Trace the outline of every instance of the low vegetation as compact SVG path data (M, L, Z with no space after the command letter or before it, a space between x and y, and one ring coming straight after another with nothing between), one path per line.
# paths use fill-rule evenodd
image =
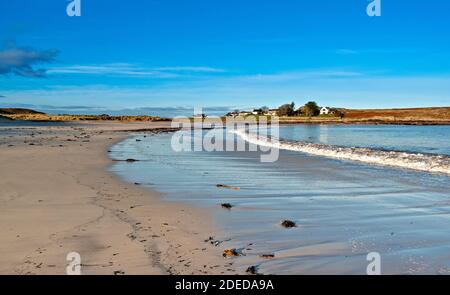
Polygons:
M243 120L250 115L259 123L261 115L265 121L271 123L271 116L278 115L280 123L349 123L357 124L359 123L380 124L410 124L421 125L450 124L450 107L413 108L397 109L373 109L361 110L338 108L330 108L330 114L320 114L320 109L317 103L311 101L301 107L296 109L294 103L286 104L275 110L270 110L266 107L259 109L256 115L250 113L243 116L232 117L236 120ZM47 114L28 109L0 108L0 120L5 121L9 119L17 120L40 121L121 121L132 122L145 121L170 121L171 119L145 115L141 116L110 116L106 114L100 115L55 115ZM213 118L205 118L204 121L214 121Z
M360 120L364 119L401 121L406 120L426 120L435 121L439 120L446 121L450 120L450 107L436 107L432 108L418 108L396 109L376 109L360 110L342 109L341 111L343 114L343 118L351 120Z
M411 108L399 109L372 109L362 110L339 108L326 108L329 113L321 113L321 108L315 101L309 101L304 105L296 109L294 102L280 106L275 112L279 117L280 123L356 123L391 124L412 124L419 125L450 124L450 107Z
M314 101L310 101L305 104L297 109L294 102L288 104L284 104L279 107L275 110L275 114L280 117L310 117L308 118L319 116L331 117L335 118L338 117L342 117L342 113L338 109L334 108L325 108L330 112L326 114L321 114L321 107ZM274 115L268 107L263 107L252 111L253 115ZM226 115L228 116L230 114L237 114L242 113L237 110L233 112Z
M125 121L129 122L148 121L164 121L169 119L162 118L157 116L149 116L145 115L137 116L111 116L106 114L98 115L75 115L65 114L57 115L47 114L28 109L17 109L13 108L1 109L0 107L0 115L14 120L39 121Z

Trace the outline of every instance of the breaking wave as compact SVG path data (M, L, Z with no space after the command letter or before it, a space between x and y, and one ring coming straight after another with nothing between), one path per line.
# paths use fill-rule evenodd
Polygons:
M261 146L276 148L283 150L295 151L317 156L321 156L326 157L343 160L349 160L373 164L411 169L422 171L431 172L444 173L450 175L450 156L429 154L404 152L398 151L390 151L367 148L355 147L345 147L305 142L295 141L289 141L278 139L270 138L252 133L249 133L244 130L234 130L229 132L237 135L244 140L250 143Z

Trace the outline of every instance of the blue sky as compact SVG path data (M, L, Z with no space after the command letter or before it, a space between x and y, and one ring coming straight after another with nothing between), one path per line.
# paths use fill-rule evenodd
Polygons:
M53 112L165 112L178 113L195 106L218 112L236 108L244 109L265 105L274 107L292 100L299 105L309 100L315 100L321 105L355 108L379 108L450 105L450 2L442 0L419 1L393 0L382 0L382 16L370 18L366 13L367 0L278 1L272 0L156 0L152 1L82 0L82 16L71 18L66 15L67 0L20 0L10 1L0 0L0 42L4 44L0 50L0 106L27 106ZM11 65L11 58L21 56L20 65Z

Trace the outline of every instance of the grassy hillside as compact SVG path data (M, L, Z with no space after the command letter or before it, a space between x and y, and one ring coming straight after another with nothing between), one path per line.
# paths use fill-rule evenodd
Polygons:
M419 125L434 124L450 124L450 107L437 107L435 108L419 108L397 109L372 109L364 110L338 109L342 116L293 117L280 117L280 123L327 123L331 124L338 123L359 124L357 123L380 124L415 124ZM158 121L169 120L154 116L119 116L97 115L50 115L27 109L0 109L0 115L6 117L16 120L43 121L127 121L131 122L136 121Z
M0 108L0 114L5 115L20 115L39 114L45 114L43 113L29 109L21 108Z
M343 119L360 120L362 119L367 120L369 119L374 120L407 121L410 120L428 120L433 121L446 120L450 120L450 107L440 107L438 108L419 108L397 109L379 109L357 110L344 109L340 110L344 115Z
M349 124L391 124L414 125L450 125L450 107L436 107L432 108L418 108L396 109L369 109L365 110L345 109L339 109L339 116L325 116L307 117L303 116L283 117L280 118L280 123L284 124L295 123L309 123L332 124L340 123Z
M0 115L14 120L37 121L126 121L130 122L137 121L160 121L165 120L159 117L155 116L120 116L98 115L52 115L43 113L28 109L17 109L13 108L3 109L0 108Z

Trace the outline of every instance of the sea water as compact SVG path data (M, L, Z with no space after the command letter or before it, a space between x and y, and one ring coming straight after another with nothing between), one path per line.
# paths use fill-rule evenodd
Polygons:
M141 183L145 186L161 192L166 200L186 202L193 205L210 208L219 232L215 238L223 241L224 247L240 249L245 255L234 260L235 266L242 270L251 265L257 266L258 271L265 274L365 274L368 263L367 253L380 252L382 274L450 274L450 177L447 173L428 171L378 162L374 163L306 152L300 149L280 149L279 160L272 163L260 163L260 152L175 152L171 146L171 133L144 137L144 133L136 135L113 146L111 156L116 159L136 158L142 161L133 163L117 162L110 169L128 181ZM280 142L294 146L312 144L315 149L336 150L376 153L393 152L392 157L418 155L446 160L450 154L450 126L318 125L289 125L280 127ZM298 227L286 229L279 225L285 219L295 221ZM216 184L224 184L241 188L236 190L217 188ZM220 203L230 203L235 206L230 210L221 209ZM233 134L232 140L249 140L238 134ZM275 254L273 259L260 258L264 254Z

